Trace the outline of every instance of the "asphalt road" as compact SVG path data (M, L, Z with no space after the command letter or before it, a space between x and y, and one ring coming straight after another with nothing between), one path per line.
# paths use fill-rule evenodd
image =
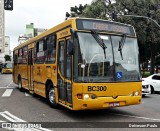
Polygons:
M140 128L136 128L136 130L158 130L156 126L160 128L160 94L153 94L142 98L142 103L139 105L135 105L124 107L111 108L103 110L81 111L71 111L65 108L60 106L56 109L50 107L47 103L45 99L38 96L34 96L26 91L24 92L20 92L17 87L12 81L12 74L0 74L0 123L5 122L29 122L29 123L33 122L37 124L41 124L42 128L37 127L29 130L32 131L32 130L36 131L67 130L110 130L114 131L119 130L126 130L126 131L131 130L135 130L135 127L140 126ZM21 129L14 128L15 131L21 131ZM6 130L4 128L0 128L0 131ZM142 126L148 126L147 128L142 128Z

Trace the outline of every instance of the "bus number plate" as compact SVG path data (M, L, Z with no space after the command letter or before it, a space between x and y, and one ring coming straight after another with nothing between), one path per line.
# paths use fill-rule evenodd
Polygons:
M120 105L119 102L111 102L113 103L109 103L109 107L115 107Z

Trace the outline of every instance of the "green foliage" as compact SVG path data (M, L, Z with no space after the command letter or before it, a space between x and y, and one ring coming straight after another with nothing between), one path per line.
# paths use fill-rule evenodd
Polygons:
M11 61L11 56L7 55L4 56L5 61Z
M145 72L143 73L144 72L141 73L143 78L150 76L152 74L149 72Z
M84 10L82 16L83 14L83 17L93 18L102 19L111 19L110 16L110 15L114 8L115 2L115 0L98 0L92 3L92 4L87 6Z
M102 0L98 0L100 1L97 1L93 3L89 6L87 6L83 13L83 16L86 17L91 18L106 19L106 12L105 7L106 9L104 2Z
M87 6L87 4L83 6L84 5L80 4L79 7L75 6L70 8L71 13L66 12L66 18L70 17L74 17L81 16L84 10Z

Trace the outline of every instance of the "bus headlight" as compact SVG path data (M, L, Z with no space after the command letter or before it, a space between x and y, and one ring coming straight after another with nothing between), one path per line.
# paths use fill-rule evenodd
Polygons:
M135 93L135 96L138 96L139 94L139 92L137 90Z
M134 92L130 94L130 96L134 96Z
M88 94L84 94L84 98L83 96L84 99L89 99L89 95Z
M134 91L136 92L133 92L129 95L132 96L140 96L140 92L138 91Z

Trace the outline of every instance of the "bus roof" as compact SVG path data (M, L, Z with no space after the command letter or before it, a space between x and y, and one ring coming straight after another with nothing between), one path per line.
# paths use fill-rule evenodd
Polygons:
M59 24L44 32L39 35L32 38L21 44L14 48L14 50L16 50L25 46L27 46L27 45L32 43L43 38L44 37L56 32L68 26L68 27L71 26L72 26L73 29L77 30L76 25L74 26L73 22L74 24L77 18L78 21L78 19L83 20L95 20L105 22L113 23L126 26L129 26L133 28L131 25L126 24L112 21L100 19L90 18L81 18L73 17L75 18L70 18Z
M4 61L6 62L1 62L4 63L13 63L10 61Z

